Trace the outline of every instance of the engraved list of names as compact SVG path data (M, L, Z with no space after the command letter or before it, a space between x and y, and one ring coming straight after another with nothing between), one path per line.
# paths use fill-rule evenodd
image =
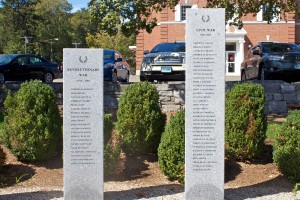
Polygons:
M64 128L64 189L65 193L64 196L65 200L72 199L103 199L103 50L99 49L64 49Z
M225 88L225 16L224 9L190 9L187 14L186 37L186 58L187 62L186 85L186 164L186 179L185 183L186 193L186 199L193 199L197 197L199 199L223 199L224 173L224 120Z

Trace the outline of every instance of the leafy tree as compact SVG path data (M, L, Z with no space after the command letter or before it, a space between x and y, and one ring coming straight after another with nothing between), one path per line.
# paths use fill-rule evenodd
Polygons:
M86 39L88 35L89 34L94 35L96 34L98 29L98 25L97 21L92 20L92 19L88 10L86 9L80 9L82 10L78 11L71 16L70 18L70 22L72 30L71 36L72 38L72 42L75 43L80 43L79 47L86 47L87 45Z
M20 49L24 50L24 36L30 36L34 35L35 19L36 17L34 13L34 9L37 2L37 0L1 0L1 9L0 11L1 15L0 22L1 26L0 31L1 37L0 41L4 43L1 44L3 45L2 50L9 49L9 52L17 47L21 48L15 53L20 53ZM8 45L8 47L4 46Z
M72 5L65 0L44 0L38 2L35 8L35 13L38 17L38 23L36 27L35 50L36 54L40 54L50 60L51 54L51 46L52 44L52 49L54 60L58 61L62 61L62 48L67 47L72 47L72 42L70 34L71 27L68 21L69 21L70 13L72 9ZM54 40L54 38L58 38L58 40Z
M99 20L101 28L105 33L111 34L115 34L119 32L126 34L138 33L138 31L142 29L150 33L157 24L157 19L151 16L152 13L162 11L162 9L168 7L174 10L175 6L179 3L179 0L147 0L149 1L141 0L90 0L89 7L93 17ZM206 8L226 8L226 20L233 19L233 23L241 27L243 26L241 19L242 16L249 14L256 14L263 5L268 5L266 12L264 14L264 18L270 23L279 12L282 12L286 18L286 13L291 12L300 13L297 9L297 0L276 0L278 1L270 0L234 0L236 1L228 0L207 0Z
M32 34L33 29L34 25L34 17L35 19L34 10L35 6L37 2L37 0L21 0L23 1L17 0L2 0L1 2L3 9L4 10L2 10L6 17L6 25L11 26L12 26L15 31L18 31L24 34L24 35L28 35Z
M93 48L97 48L114 49L120 52L127 60L130 66L135 66L135 52L131 51L129 48L130 45L134 45L135 43L135 34L130 34L132 35L127 36L121 33L117 33L116 35L109 35L100 31L95 35L88 34L87 38L86 38L88 46Z
M29 40L26 45L27 53L35 54L39 54L48 59L51 57L51 45L55 62L56 61L62 61L62 49L66 47L72 47L72 38L74 30L70 23L70 18L74 15L71 13L72 5L66 0L42 0L44 1L36 0L1 0L0 13L0 53L24 53L25 45L24 36L28 36ZM53 40L54 38L58 38L58 40Z

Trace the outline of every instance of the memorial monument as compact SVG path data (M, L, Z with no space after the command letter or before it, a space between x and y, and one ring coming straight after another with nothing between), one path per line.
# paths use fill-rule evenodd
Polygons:
M64 170L64 200L81 200L85 199L94 200L99 200L103 199L103 49L77 49L64 49L63 61L64 65L64 85L63 89L64 103L64 120L63 131L64 142L63 146L64 150L63 156Z
M186 76L186 90L185 151L185 196L186 200L218 200L224 199L224 134L225 100L225 9L190 9L187 11L186 34L186 63L187 67Z

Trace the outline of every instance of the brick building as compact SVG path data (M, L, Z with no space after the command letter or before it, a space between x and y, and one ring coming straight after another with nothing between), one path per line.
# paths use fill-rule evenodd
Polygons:
M300 43L300 20L294 19L294 14L287 14L287 21L278 15L276 20L269 24L263 19L264 8L261 8L261 10L256 16L248 15L242 18L244 26L241 30L234 26L226 26L226 76L240 76L240 65L244 58L245 53L248 49L248 45L254 45L259 41L274 41L292 43ZM167 8L163 9L162 12L153 14L158 20L158 26L154 28L151 34L149 34L145 31L141 31L136 38L136 73L139 74L141 62L143 58L143 54L144 50L150 50L158 43L166 42L185 41L185 37L186 9L201 8L205 7L206 1L190 0L180 0L179 4L175 8L175 12Z

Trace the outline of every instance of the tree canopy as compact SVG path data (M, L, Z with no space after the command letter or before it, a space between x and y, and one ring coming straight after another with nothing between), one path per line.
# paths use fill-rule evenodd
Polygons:
M86 40L88 33L96 35L98 27L97 22L92 21L89 13L87 9L83 9L74 13L71 13L72 5L66 0L0 0L0 54L5 53L24 53L26 48L26 53L34 54L38 54L48 59L54 58L54 61L61 62L62 60L62 49L74 47L74 43L80 44L79 47L87 47Z
M91 0L89 4L89 8L93 17L98 20L102 31L113 36L119 32L128 35L134 33L138 33L139 30L145 30L150 34L152 30L157 24L157 18L151 16L152 13L159 12L164 8L168 7L174 10L175 6L179 3L179 0L106 0ZM226 21L230 19L232 23L242 28L243 24L241 18L246 15L251 14L256 15L263 6L267 5L265 12L263 13L264 17L269 24L281 12L286 20L286 13L293 12L297 15L299 14L297 7L297 0L207 0L206 8L226 8Z
M86 37L86 41L88 46L92 48L114 49L122 53L122 54L127 60L127 61L131 67L132 68L134 68L136 63L135 62L135 52L130 50L129 47L130 46L135 44L135 38L136 40L135 34L131 34L130 36L126 36L121 33L120 32L113 36L111 36L102 32L103 31L98 31L98 33L94 35L90 34Z

